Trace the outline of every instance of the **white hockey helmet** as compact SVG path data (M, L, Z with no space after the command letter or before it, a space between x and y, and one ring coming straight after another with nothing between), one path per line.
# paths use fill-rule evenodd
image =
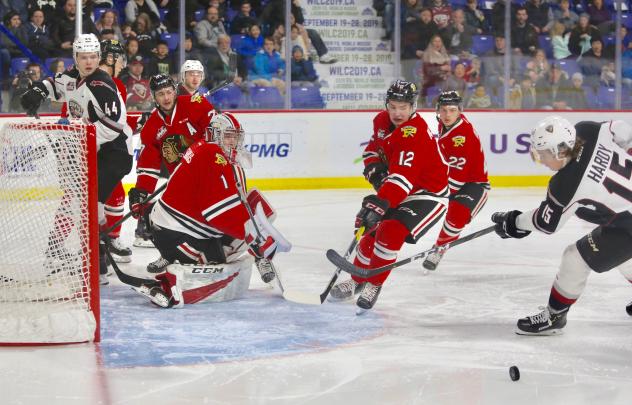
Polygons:
M533 159L539 162L545 153L549 153L558 160L564 160L568 158L561 153L572 150L576 141L576 128L566 119L559 116L549 116L538 123L531 133L531 154Z
M243 145L245 133L240 123L233 114L226 112L221 113L213 111L207 132L207 142L213 142L218 144L232 163L236 163L237 155L243 151Z
M200 71L202 74L202 80L204 80L204 68L201 62L197 60L185 60L181 68L181 81L184 82L186 72L191 71Z
M96 52L99 56L99 60L101 55L101 44L98 38L93 34L81 34L74 40L73 45L73 56L76 63L76 57L78 53L89 53Z

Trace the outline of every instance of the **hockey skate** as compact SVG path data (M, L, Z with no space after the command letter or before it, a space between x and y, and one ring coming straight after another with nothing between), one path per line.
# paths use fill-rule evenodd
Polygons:
M364 283L359 283L352 279L350 279L343 282L336 284L332 289L329 296L328 300L332 302L348 300L354 297L354 295L358 294L363 287Z
M120 238L114 238L110 239L110 243L109 248L111 254L114 261L118 263L127 263L131 262L132 258L132 252L130 248L123 246L121 242L120 243Z
M364 286L356 304L359 307L356 314L360 315L368 310L372 309L376 302L382 289L382 285L375 285L367 281Z
M135 239L133 243L133 247L140 247L151 248L155 247L151 238L151 233L149 227L145 218L141 217L138 221L137 227L135 231Z
M262 281L267 284L274 280L276 276L272 268L270 261L266 259L262 259L258 258L255 262L257 268L260 274Z
M445 248L439 247L435 245L434 247L436 250L429 254L422 264L425 269L433 271L436 270L446 250Z
M548 307L539 307L543 310L538 314L519 319L517 323L517 328L515 331L516 334L525 335L541 335L545 336L559 334L563 333L562 329L565 327L567 320L566 318L568 310L558 313L551 313L549 308Z
M172 263L165 259L161 256L156 260L148 264L146 270L150 273L155 273L153 274L161 273L165 271L166 271L168 265Z

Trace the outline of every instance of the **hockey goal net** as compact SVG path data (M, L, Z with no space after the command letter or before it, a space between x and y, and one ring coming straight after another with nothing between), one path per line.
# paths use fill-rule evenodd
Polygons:
M96 178L96 140L93 126L75 125L61 125L41 120L30 119L4 124L0 130L0 344L36 344L85 342L99 339L97 183Z

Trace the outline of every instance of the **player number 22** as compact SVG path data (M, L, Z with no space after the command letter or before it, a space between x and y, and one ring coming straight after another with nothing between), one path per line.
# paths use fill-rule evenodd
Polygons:
M412 161L414 157L414 152L408 151L409 152L401 151L399 157L399 165L401 166L405 166L412 167Z

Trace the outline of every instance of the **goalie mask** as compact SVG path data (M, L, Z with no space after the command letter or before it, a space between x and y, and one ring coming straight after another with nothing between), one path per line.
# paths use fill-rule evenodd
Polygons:
M530 150L532 159L539 163L545 160L549 160L552 158L562 161L566 161L576 142L576 129L568 120L559 116L549 116L538 123L531 133L531 145Z
M244 150L243 145L245 133L237 119L230 113L225 112L223 113L214 113L211 119L207 132L207 142L212 142L218 144L222 149L225 154L232 163L243 163L239 157L245 157L249 154Z

